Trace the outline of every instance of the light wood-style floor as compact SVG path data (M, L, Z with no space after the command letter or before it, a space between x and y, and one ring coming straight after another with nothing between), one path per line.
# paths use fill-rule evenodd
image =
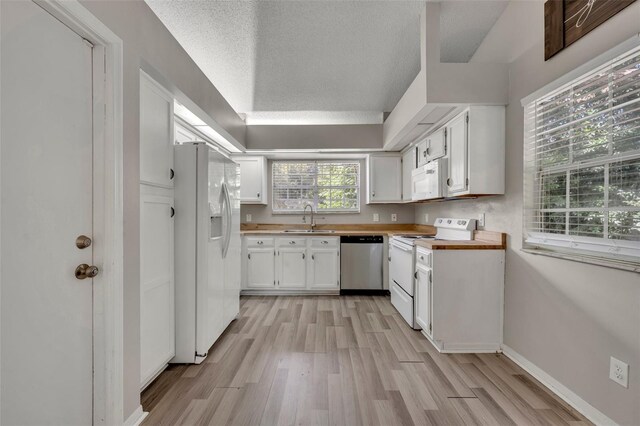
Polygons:
M240 316L212 348L205 362L197 366L174 365L168 368L142 395L143 408L150 413L143 425L167 424L204 425L396 425L567 425L588 424L587 420L560 400L504 356L493 354L440 355L419 332L411 330L392 307L388 297L374 296L309 297L242 297Z

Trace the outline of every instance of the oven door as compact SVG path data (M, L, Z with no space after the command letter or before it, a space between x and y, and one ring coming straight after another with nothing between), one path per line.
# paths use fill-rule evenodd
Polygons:
M390 245L389 286L394 283L402 288L409 296L413 297L414 256L413 247L394 240L392 238Z

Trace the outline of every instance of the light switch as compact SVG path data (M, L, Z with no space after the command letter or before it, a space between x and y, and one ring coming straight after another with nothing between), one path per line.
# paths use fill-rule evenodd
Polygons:
M391 221L393 222L397 222L397 214L393 213L392 215L391 213Z
M378 213L374 213L373 216L373 222L379 222L379 215Z
M252 220L252 215L250 214L246 214L246 222L251 222Z

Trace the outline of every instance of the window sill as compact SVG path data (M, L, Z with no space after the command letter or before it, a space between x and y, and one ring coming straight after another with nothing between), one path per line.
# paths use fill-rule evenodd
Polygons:
M583 254L555 251L538 247L526 247L521 249L521 251L530 254L546 256L583 263L590 264L633 272L640 273L640 262L620 261L608 258L587 255Z

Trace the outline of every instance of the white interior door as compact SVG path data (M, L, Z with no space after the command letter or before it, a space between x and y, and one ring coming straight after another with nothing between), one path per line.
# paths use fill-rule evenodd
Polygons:
M88 425L92 423L93 380L92 373L92 315L93 278L77 279L74 272L79 264L93 265L93 245L82 249L76 246L76 238L81 235L93 238L92 99L92 47L77 34L33 2L2 2L1 6L1 156L1 330L1 388L0 423L7 425Z

